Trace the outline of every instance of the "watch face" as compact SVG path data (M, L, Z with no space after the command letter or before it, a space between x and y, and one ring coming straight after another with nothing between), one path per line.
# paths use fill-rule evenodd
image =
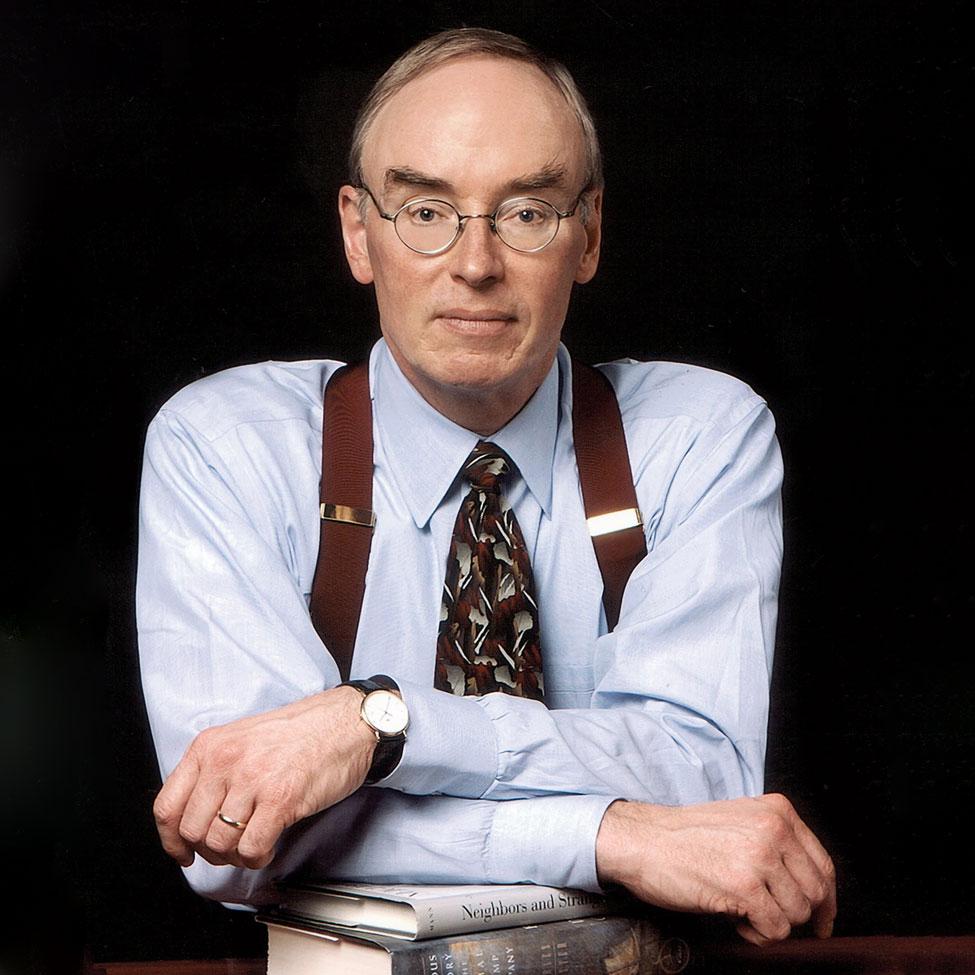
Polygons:
M377 731L386 735L392 735L404 732L408 724L408 712L405 704L399 695L387 690L378 690L370 693L364 698L362 706L362 714L366 721Z

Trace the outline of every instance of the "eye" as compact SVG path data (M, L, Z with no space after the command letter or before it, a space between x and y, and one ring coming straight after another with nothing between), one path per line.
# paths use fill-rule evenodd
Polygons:
M550 207L543 202L525 199L513 201L502 208L498 215L498 221L503 222L510 227L538 229L548 223L554 218L554 213Z
M448 205L439 201L431 200L420 200L406 205L400 216L408 219L411 224L419 226L427 226L450 220L452 216L452 211Z

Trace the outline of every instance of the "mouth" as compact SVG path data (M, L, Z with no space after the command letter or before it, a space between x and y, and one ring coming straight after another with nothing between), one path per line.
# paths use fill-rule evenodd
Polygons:
M469 335L494 335L504 331L517 317L507 311L499 309L481 309L451 308L439 312L435 317L447 329Z

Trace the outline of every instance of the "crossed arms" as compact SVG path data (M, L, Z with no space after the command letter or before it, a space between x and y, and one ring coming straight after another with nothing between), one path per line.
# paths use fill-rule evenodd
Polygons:
M414 725L402 765L379 789L362 789L374 740L357 716L358 692L343 688L309 621L296 566L303 558L281 511L260 500L274 494L265 442L246 441L231 465L227 443L254 435L240 422L203 434L194 427L193 404L161 414L147 439L139 586L140 637L147 702L166 783L154 807L164 848L189 870L190 882L220 900L260 901L271 878L304 866L335 877L453 882L533 881L581 886L620 882L646 901L678 909L725 912L739 918L742 935L757 942L780 938L811 917L819 934L828 934L836 909L830 859L783 797L746 798L761 789L765 710L754 676L766 687L774 616L758 604L774 602L777 563L727 561L744 532L776 532L779 467L769 414L756 400L737 404L722 427L697 435L659 522L650 556L633 574L618 631L605 637L593 707L552 710L495 694L478 701L451 698L419 684L404 687ZM695 673L695 650L722 637L713 624L731 607L737 635L719 674ZM316 496L315 471L286 468L289 497ZM679 563L720 566L712 584L695 592ZM248 824L242 831L215 818L219 809ZM684 667L688 678L676 689L668 679ZM658 648L650 663L640 647Z

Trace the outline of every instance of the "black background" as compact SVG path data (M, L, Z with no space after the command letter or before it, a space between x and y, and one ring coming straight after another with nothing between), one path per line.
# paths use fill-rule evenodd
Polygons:
M105 0L62 8L36 2L0 19L0 319L6 328L4 535L11 558L4 586L2 682L4 872L15 895L11 972L68 970L85 944L95 959L260 954L263 934L250 920L194 897L157 846L149 808L159 784L138 684L132 604L139 472L144 428L159 405L185 382L229 365L261 359L362 356L377 335L371 292L354 284L342 258L334 202L355 106L374 76L407 45L441 27L488 25L520 34L567 62L590 101L608 160L604 255L597 279L577 292L565 335L571 349L593 361L625 355L700 363L742 376L769 400L786 460L786 551L766 786L787 792L836 858L840 878L839 934L972 932L969 876L973 723L967 663L972 627L967 413L972 385L962 293L971 266L967 105L972 71L955 3L853 3L543 2L397 5L365 1L333 12L320 3L130 4Z

